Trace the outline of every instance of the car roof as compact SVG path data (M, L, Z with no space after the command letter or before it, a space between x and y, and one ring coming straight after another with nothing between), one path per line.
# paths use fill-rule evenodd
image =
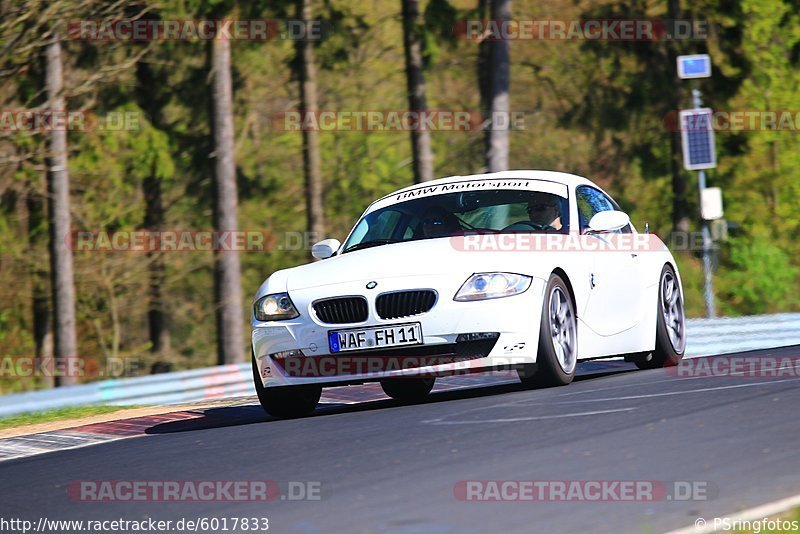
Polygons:
M481 174L452 176L415 184L393 192L375 201L418 188L467 181L490 179L518 179L541 180L559 183L571 187L579 185L595 185L589 180L583 177L573 174L555 171L535 170L512 170Z

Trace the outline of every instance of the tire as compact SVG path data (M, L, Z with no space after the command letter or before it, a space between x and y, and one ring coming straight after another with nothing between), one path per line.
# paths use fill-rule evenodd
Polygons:
M546 287L541 316L537 363L531 366L526 366L518 371L521 380L525 385L546 387L567 385L574 379L577 363L577 322L574 304L568 287L559 275L552 274Z
M657 306L656 342L655 349L648 359L638 359L635 363L639 369L653 369L678 365L684 355L686 343L685 316L683 298L678 280L672 267L667 264L662 270L659 283Z
M255 387L259 401L263 409L270 415L277 418L294 418L306 416L313 412L321 397L322 387L310 385L269 387L264 387L259 374L257 365L254 357L252 357L252 365Z
M385 394L394 399L405 401L417 401L426 398L434 386L435 381L435 377L425 378L413 378L400 377L396 378L388 378L380 381L381 386Z

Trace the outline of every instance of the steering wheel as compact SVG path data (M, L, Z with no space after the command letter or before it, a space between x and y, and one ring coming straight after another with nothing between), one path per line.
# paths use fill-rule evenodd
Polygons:
M539 231L556 230L555 228L549 225L545 225L532 222L533 221L519 221L512 224L504 228L501 232L512 231L523 231L529 229Z

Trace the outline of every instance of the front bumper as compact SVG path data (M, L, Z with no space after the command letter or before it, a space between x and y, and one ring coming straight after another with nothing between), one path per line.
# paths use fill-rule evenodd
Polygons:
M292 320L269 322L252 321L252 347L260 375L266 387L307 384L321 385L365 382L400 376L430 376L465 373L535 363L545 281L535 278L526 292L510 297L469 302L456 302L451 300L464 280L452 281L453 276L385 278L377 280L378 288L371 290L364 289L368 280L290 291L290 295L301 316ZM333 330L420 322L424 344L415 346L337 353L331 353L328 346L328 332ZM392 320L383 320L375 314L375 297L384 292L434 287L439 295L436 305L428 313ZM368 300L369 314L366 322L354 324L322 324L312 311L312 302L341 295L362 295ZM458 335L496 333L497 337L473 336L471 340Z

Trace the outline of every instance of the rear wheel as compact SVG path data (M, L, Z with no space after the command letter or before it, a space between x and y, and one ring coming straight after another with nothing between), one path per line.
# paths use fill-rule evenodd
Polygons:
M435 382L435 377L425 378L412 378L399 377L384 379L380 381L382 389L386 395L392 398L405 401L423 400L429 394L433 387Z
M523 383L533 386L557 386L569 384L574 379L577 362L577 321L573 302L568 287L560 276L553 274L548 282L544 299L541 320L537 359L537 364L520 370L519 375Z
M641 369L651 369L677 365L683 357L686 343L684 304L679 283L674 271L670 265L665 265L662 271L659 286L659 295L657 305L656 347L650 357L636 360L636 365Z
M322 387L310 385L291 386L264 387L258 372L258 368L254 357L252 357L252 364L255 387L259 401L262 407L268 414L278 418L292 418L301 417L311 414L318 403L321 396Z

